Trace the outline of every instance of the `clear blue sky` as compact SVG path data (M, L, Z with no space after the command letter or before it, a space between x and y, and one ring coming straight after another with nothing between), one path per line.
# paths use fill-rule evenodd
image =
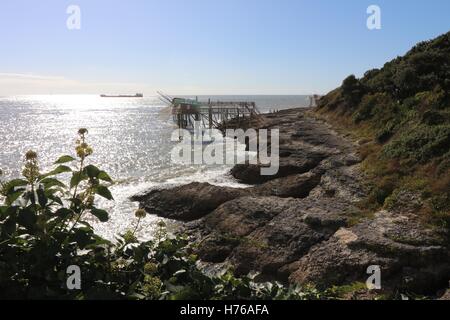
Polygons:
M403 54L418 41L429 39L450 30L450 1L446 0L258 0L74 0L69 1L57 0L0 0L0 95L46 93L96 93L106 91L142 91L148 95L159 89L174 94L282 94L324 93L339 85L344 77L352 73L360 76L365 70L382 66L386 61ZM66 9L71 3L81 7L81 30L70 31L66 27ZM381 7L382 29L371 31L366 28L367 8L372 3Z

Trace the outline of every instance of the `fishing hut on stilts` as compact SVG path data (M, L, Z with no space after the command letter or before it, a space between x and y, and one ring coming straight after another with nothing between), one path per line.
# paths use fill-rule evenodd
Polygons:
M194 128L195 122L200 123L202 128L207 129L218 129L223 131L228 128L239 128L246 129L255 126L260 126L264 120L257 108L255 102L243 101L211 101L211 98L206 101L199 101L198 98L194 99L180 98L174 98L159 92L160 99L169 105L171 109L171 113L174 121L180 129L186 129L190 130Z

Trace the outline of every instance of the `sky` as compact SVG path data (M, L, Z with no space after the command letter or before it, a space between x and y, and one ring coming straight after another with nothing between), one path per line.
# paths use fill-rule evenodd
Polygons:
M417 42L430 39L450 30L450 0L240 0L41 0L0 0L0 95L45 94L154 93L157 89L172 94L212 95L217 94L323 94L340 85L343 79L350 74L361 76L366 70L382 67L385 62L405 53ZM377 5L381 10L381 29L369 30L366 23L369 16L367 9L369 5ZM80 29L69 29L66 21L74 17L66 11L71 4L80 8Z

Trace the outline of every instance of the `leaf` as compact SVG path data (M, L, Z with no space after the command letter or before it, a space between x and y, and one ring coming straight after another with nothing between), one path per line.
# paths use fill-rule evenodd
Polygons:
M93 165L89 165L84 168L84 173L90 178L98 178L99 172L100 174L100 169Z
M113 183L113 181L109 175L104 171L100 171L99 175L98 173L98 178L101 180L106 181L112 183Z
M67 199L72 203L72 205L76 207L80 207L82 205L82 201L78 198L69 198L71 199Z
M48 202L48 198L47 198L43 189L40 188L36 190L36 191L38 198L39 205L43 208L47 205Z
M53 170L45 174L40 176L39 178L40 182L42 179L48 178L47 177L56 175L67 172L72 172L72 169L69 167L64 165L60 165Z
M101 196L109 200L113 200L113 197L111 193L107 187L102 185L100 185L96 187L96 193Z
M55 202L62 206L63 204L63 203L60 197L53 195L47 195L48 198L54 202Z
M0 227L0 231L8 233L8 234L12 234L15 230L16 219L17 217L17 212L19 208L18 206L3 206L1 212L1 220L5 219L7 220L1 222ZM1 232L0 233L1 236Z
M19 190L15 192L8 195L6 199L6 203L10 205L12 205L24 192L24 190Z
M18 224L19 224L27 229L33 229L37 221L37 216L35 212L30 208L26 208L24 209L19 211L18 217L17 220Z
M14 193L19 190L18 189L17 187L22 187L27 185L28 183L28 181L21 179L15 179L10 181L9 181L4 184L4 192L5 190L6 194L10 194Z
M54 174L58 174L66 172L72 172L72 169L70 167L62 165L59 166L52 171Z
M66 185L57 179L53 178L46 178L40 181L45 187L46 189L50 188L54 186L59 186L65 188L66 188Z
M72 188L79 184L82 181L87 179L87 176L85 174L78 172L74 172L71 179L70 184L70 188Z
M71 240L76 242L79 245L80 249L84 249L88 244L92 242L92 237L91 239L92 233L93 235L92 230L91 230L87 228L79 228L75 229L74 233L71 237Z
M97 246L104 245L108 245L108 246L112 245L112 242L103 238L99 236L94 234L93 237L95 239L95 243L93 243Z
M2 220L6 218L7 206L0 206L0 220Z
M17 226L16 225L16 217L12 216L8 217L10 218L7 218L3 225L2 231L6 233L9 236L13 235L16 231Z
M7 183L7 184L9 187L24 186L28 184L28 181L27 181L23 179L14 179L8 182Z
M109 219L108 212L105 211L105 210L94 208L92 208L91 211L91 213L95 216L102 222L107 222Z
M55 215L61 217L61 218L65 218L68 217L68 216L73 214L73 211L69 209L65 208L62 208L58 209L55 213Z
M174 276L178 276L176 275L182 274L188 272L184 269L181 269L177 271L172 275Z
M72 157L68 155L63 155L65 156L61 156L54 164L61 164L73 161L75 161L75 158Z
M88 222L84 221L83 222L82 220L78 222L79 224L85 226L86 228L93 229L93 228Z

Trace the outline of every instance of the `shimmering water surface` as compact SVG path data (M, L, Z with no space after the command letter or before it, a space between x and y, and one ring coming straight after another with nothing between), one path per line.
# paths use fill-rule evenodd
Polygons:
M223 165L214 166L173 164L170 160L170 151L174 145L170 140L170 135L175 128L169 116L161 116L161 111L165 107L156 97L140 98L104 98L88 95L50 95L46 96L28 96L0 97L0 167L9 179L20 176L24 153L31 149L37 151L39 156L41 171L48 169L59 156L65 154L74 154L74 146L78 129L82 127L89 129L88 142L94 149L94 154L89 158L89 162L97 165L111 175L117 183L111 188L115 201L101 201L101 206L110 211L110 221L106 223L98 223L93 217L91 222L100 234L110 239L134 225L135 221L133 213L138 205L128 200L130 196L150 188L168 184L179 184L194 181L203 181L221 185L238 185L227 173L231 166ZM307 105L307 96L216 96L214 97L199 97L199 99L243 100L254 101L262 112ZM139 237L148 238L158 218L149 215L141 225L139 232Z

